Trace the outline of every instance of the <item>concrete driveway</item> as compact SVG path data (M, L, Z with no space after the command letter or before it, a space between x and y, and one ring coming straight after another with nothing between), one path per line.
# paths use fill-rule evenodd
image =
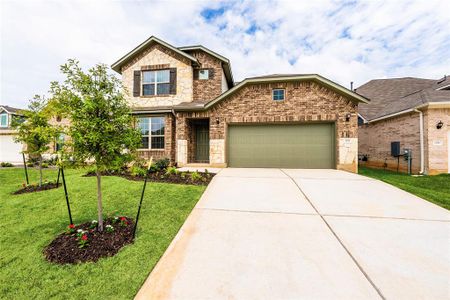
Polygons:
M137 299L376 299L450 299L450 215L448 211L387 184L358 175L335 170L227 169L223 169L213 180L174 240L137 295Z

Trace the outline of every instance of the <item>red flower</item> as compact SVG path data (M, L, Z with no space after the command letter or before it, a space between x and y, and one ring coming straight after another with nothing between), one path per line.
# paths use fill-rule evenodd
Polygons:
M127 219L124 217L120 217L121 222L122 221L125 221Z
M70 224L68 227L71 229L75 228L75 225L74 224Z
M84 241L88 240L88 239L87 235L84 235L80 238Z

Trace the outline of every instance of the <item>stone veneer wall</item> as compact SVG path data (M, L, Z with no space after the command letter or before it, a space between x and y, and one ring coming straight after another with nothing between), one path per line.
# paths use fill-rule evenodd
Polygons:
M163 106L169 106L178 104L182 102L189 102L193 100L193 69L190 60L158 44L154 44L138 55L127 64L122 67L122 81L125 88L126 88L127 100L132 108ZM150 65L168 65L168 68L177 68L177 77L176 94L174 95L133 97L133 72L136 70L141 70L141 66L147 66Z
M424 113L425 142L426 172L431 175L442 173L447 173L449 170L449 160L448 150L449 152L448 132L450 132L450 108L429 108ZM440 121L442 121L444 125L441 129L437 129L436 125Z
M197 59L202 66L194 69L194 72L199 69L212 69L213 71L212 78L205 80L193 79L193 97L194 101L201 101L205 102L214 99L222 93L222 72L223 74L222 64L220 60L200 50L188 52Z
M210 118L210 164L215 165L226 165L226 160L225 148L227 132L227 125L231 123L250 123L263 122L267 123L298 122L335 122L336 134L336 148L337 168L357 172L357 105L353 102L342 96L314 82L289 82L285 83L273 83L248 85L206 111L200 112L176 112L177 140L188 140L187 118ZM272 101L272 88L286 88L286 101ZM346 114L351 114L351 118L347 123ZM184 160L177 160L180 165L185 164Z
M378 168L384 168L392 170L397 170L397 165L398 161L396 157L391 156L391 142L400 141L401 151L405 148L412 149L412 172L417 174L420 170L420 150L419 127L419 113L411 113L377 122L359 126L359 155L368 155L368 161L360 164ZM399 170L403 172L407 172L407 162L400 156L399 166Z

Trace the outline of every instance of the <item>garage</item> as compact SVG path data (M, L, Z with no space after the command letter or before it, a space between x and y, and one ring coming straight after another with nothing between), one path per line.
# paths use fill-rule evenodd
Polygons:
M13 139L14 135L0 135L0 162L21 163L22 161L22 153L21 155L22 148L22 144L20 143L15 143Z
M227 143L228 163L229 167L254 167L285 168L332 169L336 168L335 159L335 130L334 123L316 123L312 124L261 124L239 125L229 125Z

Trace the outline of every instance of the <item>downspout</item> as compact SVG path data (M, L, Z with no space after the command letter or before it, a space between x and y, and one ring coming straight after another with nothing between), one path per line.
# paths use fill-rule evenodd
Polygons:
M419 123L420 147L420 170L419 174L421 174L421 176L424 172L424 155L425 157L424 150L424 132L423 128L424 124L423 119L423 112L417 109L414 109L414 113L415 112L419 113Z

